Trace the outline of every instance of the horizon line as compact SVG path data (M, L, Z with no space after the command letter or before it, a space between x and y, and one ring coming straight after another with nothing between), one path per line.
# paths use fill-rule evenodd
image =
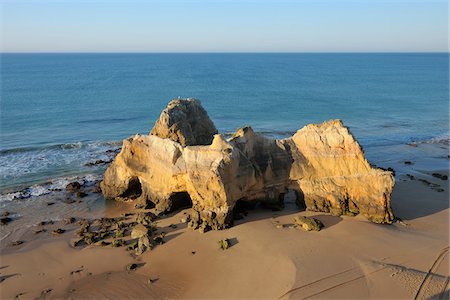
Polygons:
M450 54L449 50L445 51L5 51L7 52L0 51L0 54L396 54L394 53L403 54L424 54L428 53L443 54Z

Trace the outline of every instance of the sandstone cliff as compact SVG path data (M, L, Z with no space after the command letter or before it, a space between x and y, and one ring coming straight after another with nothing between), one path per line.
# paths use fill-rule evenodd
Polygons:
M279 140L267 138L256 133L249 127L238 129L228 141L220 135L199 102L192 99L184 100L172 100L152 129L151 135L137 135L125 140L121 151L106 171L101 187L105 198L136 199L154 204L158 211L165 212L192 201L191 227L203 230L224 228L232 224L232 213L237 201L258 201L271 205L282 205L285 193L290 189L295 190L299 207L340 215L345 214L354 215L359 214L376 223L392 223L393 215L390 206L390 196L395 181L391 172L373 168L368 163L360 146L340 120L308 125L298 131L290 138Z

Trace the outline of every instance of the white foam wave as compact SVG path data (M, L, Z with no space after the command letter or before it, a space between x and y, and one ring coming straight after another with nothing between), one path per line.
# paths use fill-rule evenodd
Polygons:
M74 177L68 177L56 178L50 181L43 184L34 185L27 188L23 190L10 193L2 194L0 196L0 202L10 201L20 199L26 199L32 197L37 197L49 194L49 193L57 191L64 190L69 183L77 181L81 186L88 186L92 185L102 179L102 176L97 174L87 174L83 176Z

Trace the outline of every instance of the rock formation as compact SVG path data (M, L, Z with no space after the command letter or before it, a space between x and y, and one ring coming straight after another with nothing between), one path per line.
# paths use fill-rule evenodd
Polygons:
M201 230L222 229L232 224L232 213L237 201L260 202L270 205L282 206L284 196L290 189L295 191L298 207L339 215L354 215L359 214L376 223L392 223L393 215L390 205L390 196L395 181L391 172L373 168L368 163L360 146L340 120L334 120L318 124L310 124L297 131L292 137L278 140L267 138L254 132L251 127L240 128L227 140L219 134L198 100L190 99L184 100L180 99L171 101L153 128L150 135L138 135L124 140L122 149L105 173L101 187L105 198L134 199L154 204L159 212L169 211L180 206L192 203L190 226Z
M151 134L163 138L167 138L179 143L183 146L196 145L208 145L212 142L214 135L218 133L216 128L206 112L198 100L192 99L183 100L177 99L178 100L173 100L168 104L167 108L163 110L160 116L150 133Z

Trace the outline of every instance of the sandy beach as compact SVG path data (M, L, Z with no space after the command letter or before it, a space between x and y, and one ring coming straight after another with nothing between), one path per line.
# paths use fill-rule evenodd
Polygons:
M431 176L432 173L448 174L448 170L420 172L416 170L413 176L398 175L392 197L392 206L396 217L402 220L390 225L374 224L361 217L333 216L327 214L307 211L299 212L292 198L287 197L283 211L273 211L256 206L241 220L236 220L233 227L226 230L201 233L188 228L181 220L187 215L188 208L158 218L155 236L164 232L164 243L138 257L123 247L116 248L95 246L73 248L70 243L78 227L75 223L67 225L62 221L55 221L53 225L18 226L1 241L1 299L111 298L130 299L209 299L213 298L232 299L320 299L343 298L402 299L447 299L449 291L449 196L448 181ZM79 210L77 218L98 218L102 216L113 217L136 211L133 203L114 202ZM325 228L318 232L307 232L291 226L296 215L313 216L323 222ZM219 249L218 241L222 239L229 239L231 247L226 250ZM25 222L27 215L2 227L2 231L11 230L16 222ZM59 235L51 234L57 227L67 230ZM136 263L136 270L126 270L129 263ZM82 201L89 204L89 197L102 197L94 194ZM24 243L12 246L17 239ZM46 232L34 233L44 227ZM59 205L75 205L59 203L48 207ZM134 215L127 215L127 219L133 219Z

